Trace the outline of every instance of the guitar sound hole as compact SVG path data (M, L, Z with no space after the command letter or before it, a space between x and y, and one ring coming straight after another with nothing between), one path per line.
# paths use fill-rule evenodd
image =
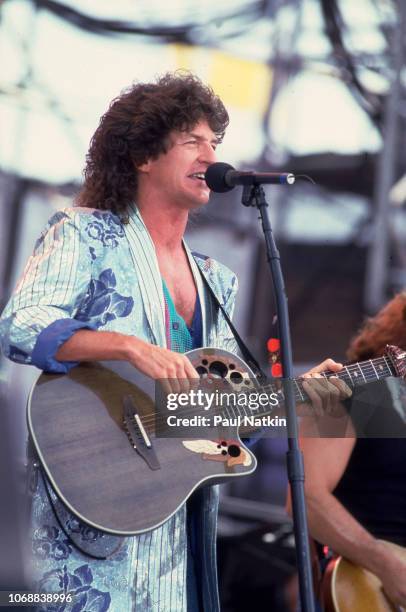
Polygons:
M225 378L228 372L228 369L226 365L222 362L218 361L213 361L215 362L212 362L209 369L211 374L216 377L221 378Z
M243 380L241 373L235 371L231 373L230 376L231 381L235 384L241 384Z

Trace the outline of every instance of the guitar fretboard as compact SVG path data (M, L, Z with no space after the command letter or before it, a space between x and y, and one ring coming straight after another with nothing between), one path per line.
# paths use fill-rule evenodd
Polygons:
M396 376L396 371L391 361L387 356L381 357L362 362L347 365L339 372L326 371L319 374L327 381L330 377L334 376L344 381L352 389L358 386L374 381L386 378L392 376ZM221 411L225 417L230 418L252 416L265 416L270 415L274 412L276 407L269 407L271 405L259 406L254 410L248 406L242 406L235 405L231 406L222 406ZM285 404L281 378L277 381L268 383L262 386L258 393L275 394L278 399L278 404L277 409L281 408ZM291 379L294 386L295 401L298 403L310 401L310 399L303 387L303 381L306 379Z
M320 373L326 380L333 376L335 376L342 380L351 388L370 382L386 378L390 376L396 376L396 372L389 358L385 356L362 362L347 365L338 373L328 371ZM303 379L295 380L296 392L296 401L306 401L309 399L302 386Z

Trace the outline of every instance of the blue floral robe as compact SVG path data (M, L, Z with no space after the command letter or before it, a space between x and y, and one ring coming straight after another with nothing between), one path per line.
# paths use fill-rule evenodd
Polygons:
M75 363L56 361L55 355L60 345L79 329L108 330L133 335L165 348L165 303L161 278L153 242L137 209L132 209L128 225L110 212L84 208L69 208L55 213L40 237L0 321L1 348L9 358L19 363L35 365L42 370L53 372L67 372ZM74 548L56 521L40 476L34 487L32 506L32 567L36 590L73 593L73 601L65 607L42 607L47 610L81 611L94 612L134 610L145 612L186 612L187 606L186 558L187 554L187 509L185 504L162 526L143 535L125 539L117 552L105 560L92 560ZM199 267L230 316L232 312L237 286L236 276L218 262L200 255L193 257L185 245L197 287L202 311L202 335L204 345L236 351L235 342L225 321L208 296L199 273ZM198 574L202 579L204 609L211 612L219 610L216 573L215 534L218 499L218 487L207 487L196 493L200 498L193 515ZM105 537L68 516L65 524L87 544Z

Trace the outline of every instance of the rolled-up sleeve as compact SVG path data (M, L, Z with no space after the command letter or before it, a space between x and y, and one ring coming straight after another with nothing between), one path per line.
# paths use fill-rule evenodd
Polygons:
M51 219L35 246L34 252L28 261L24 271L0 319L0 338L2 349L5 355L16 362L35 365L41 369L52 372L67 372L76 362L59 362L54 358L59 346L80 328L95 328L90 322L74 320L75 314L86 295L91 277L92 261L85 235L80 228L80 215L73 209L57 212Z

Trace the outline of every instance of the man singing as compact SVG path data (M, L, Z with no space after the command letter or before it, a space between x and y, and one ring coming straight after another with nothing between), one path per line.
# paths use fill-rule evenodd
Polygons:
M203 345L235 350L235 342L222 314L218 311L202 281L202 272L227 313L231 316L238 282L233 272L209 257L193 256L183 240L189 213L207 203L210 195L203 176L209 165L216 161L216 147L222 140L229 118L221 100L194 75L166 74L153 83L135 84L112 102L93 136L87 158L84 184L74 207L55 213L42 233L0 321L1 346L8 357L20 363L31 364L47 372L64 373L81 361L125 360L153 379L171 379L176 392L183 382L199 376L183 353ZM219 611L215 551L215 527L218 496L216 487L203 487L166 522L149 533L125 539L118 551L104 560L93 559L74 546L54 516L41 475L32 500L34 589L58 592L63 588L70 590L86 610L139 610L143 612ZM88 538L88 531L76 521L76 533Z

